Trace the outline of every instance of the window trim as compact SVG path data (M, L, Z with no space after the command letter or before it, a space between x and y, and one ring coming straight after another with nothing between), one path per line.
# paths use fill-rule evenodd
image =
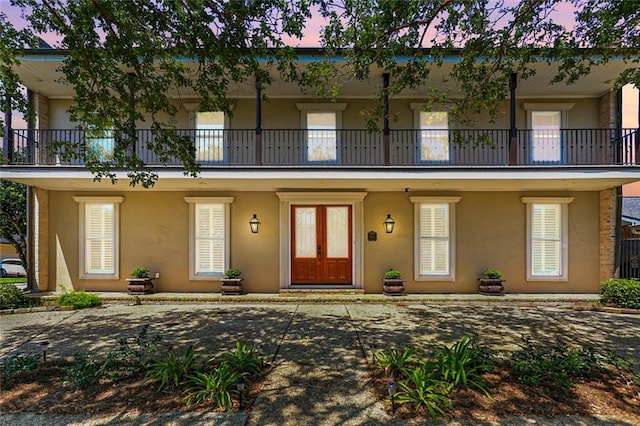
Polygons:
M413 196L408 198L414 205L414 281L455 281L456 269L455 271L456 259L456 218L455 205L460 201L462 197L458 196L430 197L432 196ZM420 206L424 204L449 204L449 274L445 275L426 275L420 273Z
M79 279L107 279L114 280L119 279L119 258L120 228L119 230L120 219L119 206L124 201L124 197L119 196L93 197L75 196L72 199L79 204L79 243L78 247L79 267ZM89 204L107 204L113 204L114 208L114 222L113 226L114 230L113 253L114 273L106 274L87 273L86 270L86 206Z
M568 206L574 199L574 197L522 197L521 200L526 206L526 281L568 281L568 269L569 265L568 248ZM533 204L561 205L560 234L561 242L560 246L561 250L560 257L560 275L534 275L532 261L532 222Z
M189 280L218 280L224 277L224 273L230 266L230 204L234 201L235 197L184 197L185 202L189 203ZM224 210L225 231L224 238L224 263L223 270L219 273L195 273L195 218L196 204L224 204Z

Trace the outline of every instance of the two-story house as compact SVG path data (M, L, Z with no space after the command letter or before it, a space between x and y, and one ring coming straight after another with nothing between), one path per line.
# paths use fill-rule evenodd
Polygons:
M626 66L613 60L573 85L550 85L556 65L541 60L536 75L515 84L496 123L479 115L475 129L459 128L445 109L425 111L426 87L388 99L388 113L397 120L386 120L380 133L367 131L360 110L371 105L387 77L374 69L368 81L347 84L336 102L313 98L299 87L278 78L262 91L270 100L265 103L250 84L237 86L228 96L233 99L233 116L217 111L201 111L198 98L175 98L179 126L193 139L196 159L203 165L199 178L184 177L179 163L161 165L145 146L154 136L139 122L137 152L160 176L154 188L131 187L123 171L117 184L97 182L81 162L67 162L52 149L55 141L73 138L108 162L114 139L108 131L96 136L70 120L67 110L73 101L73 89L60 81L59 67L64 54L53 49L28 51L17 70L28 90L38 117L30 130L12 129L5 142L5 156L12 151L12 162L1 166L2 177L32 186L32 254L40 290L79 289L98 291L125 291L125 279L131 269L142 264L161 276L154 284L159 292L217 292L225 269L233 266L243 272L245 292L272 293L299 288L343 288L370 293L382 293L381 277L390 267L403 271L407 293L476 293L478 276L486 267L503 271L507 293L597 293L600 281L611 277L614 270L619 186L640 179L636 165L638 142L637 129L621 129L618 123L620 99L612 90L612 78ZM457 57L451 57L432 73L434 83L446 84L445 76ZM314 60L315 50L300 50L301 64Z

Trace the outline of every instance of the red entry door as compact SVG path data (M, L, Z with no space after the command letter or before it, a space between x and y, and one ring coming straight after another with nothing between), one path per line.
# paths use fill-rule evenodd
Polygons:
M352 284L352 222L351 218L352 210L350 205L294 205L291 212L292 216L292 263L291 280L292 284Z

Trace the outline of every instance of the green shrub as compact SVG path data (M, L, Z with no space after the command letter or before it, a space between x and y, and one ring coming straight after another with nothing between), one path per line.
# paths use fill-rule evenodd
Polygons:
M101 305L101 300L96 294L88 293L84 291L75 291L62 294L55 299L55 303L61 306L72 306L79 309L92 307Z
M63 386L71 386L84 389L97 382L101 374L101 365L95 361L91 359L87 353L81 352L74 354L74 363L69 367L65 368L66 375L63 381Z
M242 376L237 373L232 371L224 365L208 373L198 372L193 375L189 376L189 381L192 385L186 392L187 396L187 405L209 402L216 407L228 411L233 407L232 394L237 393L236 384L236 380Z
M486 384L482 377L482 373L492 370L494 366L492 358L488 349L480 346L475 337L464 336L450 347L443 347L437 350L435 359L438 366L438 371L441 379L449 384L450 389L455 388L467 388L474 387L481 391L491 399L491 396L486 388Z
M525 337L523 347L512 355L513 369L518 377L519 381L527 385L548 388L559 386L565 388L572 387L576 379L585 377L593 371L601 371L602 365L592 348L585 348L571 349L566 343L559 339L551 346L533 344L529 338Z
M257 350L253 345L243 342L236 342L236 351L226 352L221 357L221 366L228 367L229 370L240 375L246 375L255 376L260 374L262 370L263 362L261 357Z
M18 352L10 355L0 362L0 375L4 381L10 381L12 377L21 372L26 371L33 370L37 368L40 359L40 355L32 353L22 353Z
M483 271L482 276L483 278L490 279L502 279L503 276L501 272L495 269L488 268Z
M27 298L24 291L16 286L12 284L0 284L0 309L11 309L30 306L33 302L28 298Z
M453 409L452 405L446 396L450 388L447 383L439 379L439 373L437 367L433 362L428 361L417 367L406 371L407 377L405 381L399 383L400 390L395 398L400 402L412 404L416 412L423 408L427 410L434 421L439 416L445 415L445 409Z
M399 351L394 348L387 348L379 352L374 353L373 360L376 367L383 370L386 376L395 378L399 377L402 372L408 368L416 366L417 360L417 353L415 349L411 348L406 348L401 351Z
M386 279L400 279L401 277L401 273L399 270L395 269L390 269L386 271L384 277Z
M606 304L612 304L622 308L640 309L640 281L635 279L612 279L601 283L601 303Z
M186 382L188 376L194 373L197 369L197 363L200 356L194 352L193 346L189 346L183 355L177 355L170 351L166 352L162 358L152 361L146 376L147 381L158 383L158 391L168 388L176 389L181 385Z
M241 271L235 268L231 268L226 270L225 275L226 277L231 279L238 278L241 276Z
M156 358L158 350L157 345L163 338L158 334L151 339L148 335L148 329L149 325L147 323L142 329L137 336L130 338L122 337L118 339L118 347L108 353L102 368L105 373L110 379L115 381L131 377L134 377L146 372L151 364L152 360Z
M134 268L131 272L131 276L137 278L149 278L150 276L150 270L143 266L141 266Z

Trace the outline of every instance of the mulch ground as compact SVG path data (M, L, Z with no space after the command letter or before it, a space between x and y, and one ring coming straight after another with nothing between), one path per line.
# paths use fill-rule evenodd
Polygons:
M455 410L449 414L450 418L484 420L498 422L501 418L531 416L552 418L559 416L603 416L634 424L640 424L640 386L634 382L632 375L616 373L602 377L599 381L582 382L569 389L542 389L522 385L504 369L484 375L493 400L478 392L467 390L455 390L449 396ZM9 382L4 381L0 395L0 404L4 413L92 414L106 414L123 412L153 414L186 411L213 411L211 406L198 406L186 408L184 390L169 392L157 392L156 388L142 379L128 379L117 382L100 382L85 389L76 389L63 385L64 368L71 364L62 360L43 364L35 370L19 373ZM395 413L399 418L415 421L428 418L428 412L416 412L407 405L399 405ZM376 389L381 400L387 400L386 390L387 378L374 374L372 384ZM250 407L261 387L257 384L243 407Z

